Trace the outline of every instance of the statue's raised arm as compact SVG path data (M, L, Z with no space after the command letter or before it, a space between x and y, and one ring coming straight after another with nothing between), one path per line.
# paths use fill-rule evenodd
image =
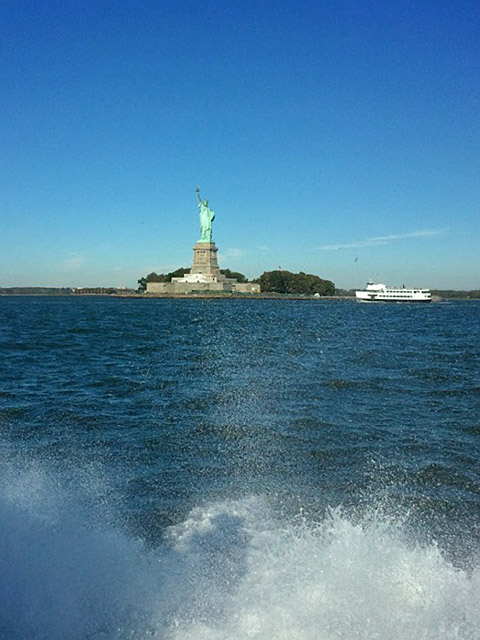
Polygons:
M197 185L196 190L197 198L199 202L199 204L201 203L200 192L199 193L199 188Z

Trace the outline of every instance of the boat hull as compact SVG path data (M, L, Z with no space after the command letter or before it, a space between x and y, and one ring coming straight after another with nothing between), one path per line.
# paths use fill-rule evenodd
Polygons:
M377 298L373 299L369 298L361 298L357 297L357 301L363 303L404 303L402 304L409 303L428 303L432 302L431 298L429 299L383 299Z

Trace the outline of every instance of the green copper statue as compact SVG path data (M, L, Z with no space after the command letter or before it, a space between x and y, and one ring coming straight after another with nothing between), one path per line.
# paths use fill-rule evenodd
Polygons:
M203 200L200 198L199 187L197 186L196 190L198 201L198 206L200 210L200 221L201 237L199 242L211 243L212 233L212 221L214 220L215 216L214 212L209 208L208 204L208 200Z

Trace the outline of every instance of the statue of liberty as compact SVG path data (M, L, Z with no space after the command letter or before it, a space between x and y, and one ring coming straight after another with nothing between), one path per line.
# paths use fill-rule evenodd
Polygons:
M200 197L199 188L197 185L196 190L198 201L198 206L200 210L200 221L201 237L199 242L211 243L212 233L212 221L214 220L215 216L214 212L209 208L208 204L208 200L202 200Z

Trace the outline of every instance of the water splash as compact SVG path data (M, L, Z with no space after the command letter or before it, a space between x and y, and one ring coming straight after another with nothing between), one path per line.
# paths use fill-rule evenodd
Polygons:
M435 544L423 545L407 539L401 524L370 513L355 522L338 510L331 511L321 522L313 523L303 518L280 520L273 515L266 500L258 497L223 501L195 508L181 523L169 529L154 551L113 524L112 516L103 520L85 498L85 486L76 490L70 483L67 487L59 476L34 466L6 465L0 481L0 638L14 639L156 638L167 640L238 640L249 639L328 640L336 638L447 639L479 639L480 567L468 573L448 562Z

